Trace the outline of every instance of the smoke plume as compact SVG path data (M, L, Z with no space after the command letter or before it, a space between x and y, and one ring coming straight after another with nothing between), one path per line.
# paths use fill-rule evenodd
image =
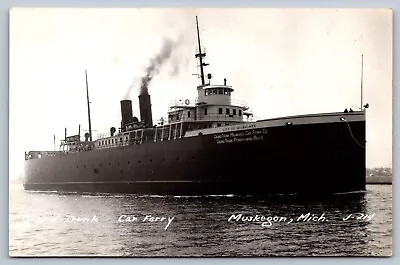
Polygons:
M132 88L136 87L139 81L139 80L140 79L137 78L133 79L133 80L131 84L128 88L126 93L124 97L125 100L129 99L129 95L131 94Z
M183 37L181 35L178 40L174 41L170 39L164 39L160 52L150 59L149 65L146 68L145 75L141 79L140 91L140 95L144 95L148 94L148 88L154 76L158 74L163 65L170 59L173 52L182 42ZM176 60L171 60L173 70L170 74L175 75L179 73L179 62Z

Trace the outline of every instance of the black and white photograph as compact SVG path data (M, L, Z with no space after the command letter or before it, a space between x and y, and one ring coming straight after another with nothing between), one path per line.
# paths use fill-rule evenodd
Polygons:
M9 11L9 257L337 257L392 257L392 89L393 11L385 8L73 8L17 7Z

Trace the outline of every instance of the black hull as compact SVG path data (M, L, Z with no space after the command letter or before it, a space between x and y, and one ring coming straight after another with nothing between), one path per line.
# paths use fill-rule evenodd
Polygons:
M24 188L28 190L79 192L92 192L174 195L204 195L211 194L218 195L229 194L252 195L285 194L326 194L360 191L365 191L365 146L365 120L343 122L338 118L336 122L303 124L271 127L257 133L256 137L249 141L223 142L217 134L210 134L153 143L83 152L72 154L26 160ZM252 135L252 130L243 130L244 134Z

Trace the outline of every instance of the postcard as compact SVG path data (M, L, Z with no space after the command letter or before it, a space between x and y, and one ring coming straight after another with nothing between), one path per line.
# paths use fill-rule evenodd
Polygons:
M15 257L231 257L392 256L392 52L393 14L391 9L349 9L195 8L21 8L10 9L10 99L9 256Z

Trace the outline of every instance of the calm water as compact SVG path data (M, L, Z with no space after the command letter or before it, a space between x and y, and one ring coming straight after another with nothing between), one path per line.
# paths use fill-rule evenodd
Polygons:
M257 199L250 197L221 196L199 197L171 197L108 195L89 195L25 192L19 184L10 184L9 235L9 256L201 256L369 256L390 256L392 252L392 185L369 185L365 194L351 195L338 195L332 199L319 201L300 199L294 196L265 199ZM235 221L239 213L246 217L264 216L265 220L247 221ZM308 213L315 216L314 220L306 221L299 217ZM364 219L358 221L358 213L365 214ZM344 221L350 214L354 214L349 219Z

